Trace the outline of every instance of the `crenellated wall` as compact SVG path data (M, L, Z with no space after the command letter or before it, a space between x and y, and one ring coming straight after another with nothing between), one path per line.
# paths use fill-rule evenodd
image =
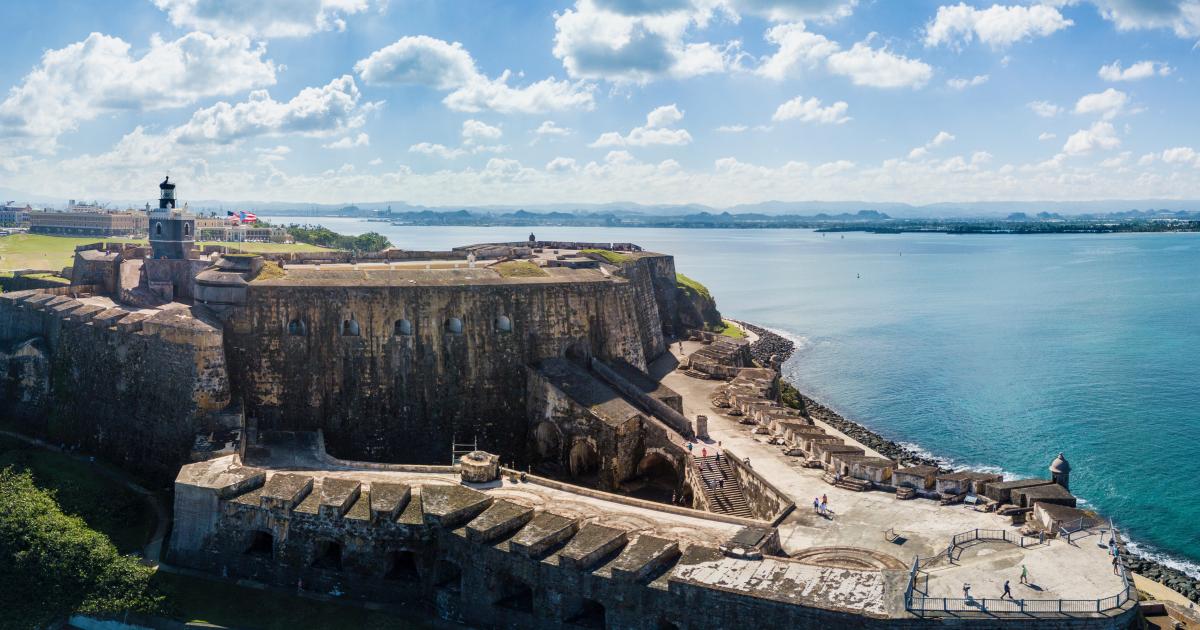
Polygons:
M23 431L97 453L132 470L164 477L174 475L187 453L208 412L222 408L229 403L229 386L219 324L204 319L186 308L149 315L99 306L68 297L35 292L0 294L0 342L9 347L3 403Z

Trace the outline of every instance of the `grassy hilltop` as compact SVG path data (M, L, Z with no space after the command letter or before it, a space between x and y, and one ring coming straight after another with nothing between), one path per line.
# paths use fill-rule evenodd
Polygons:
M146 240L96 237L65 237L35 234L17 234L0 238L0 272L10 272L17 269L40 269L59 270L72 264L75 247L102 241L146 244ZM208 245L224 245L240 251L260 253L279 252L319 251L325 248L305 243L284 244L280 243L234 243L205 241L196 243L199 248Z

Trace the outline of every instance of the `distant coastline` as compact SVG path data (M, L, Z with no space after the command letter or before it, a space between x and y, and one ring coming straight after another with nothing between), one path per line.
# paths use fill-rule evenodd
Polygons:
M949 471L946 460L885 438L874 431L856 422L848 420L835 411L806 395L790 382L783 380L782 387L791 389L809 415L835 427L850 437L891 459L912 464L931 465L945 471ZM1160 583L1178 592L1191 601L1200 603L1200 576L1195 576L1168 565L1173 561L1153 552L1147 552L1136 542L1125 537L1121 545L1121 559L1126 568L1146 578ZM772 331L750 323L738 320L742 325L759 337L751 347L751 355L757 360L765 364L774 355L782 364L794 354L796 348L794 342Z

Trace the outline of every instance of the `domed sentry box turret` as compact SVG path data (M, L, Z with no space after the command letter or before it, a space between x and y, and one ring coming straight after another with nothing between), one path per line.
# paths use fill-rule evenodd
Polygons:
M1069 477L1071 468L1061 451L1051 464L1049 468L1053 482L1069 490Z
M261 256L253 254L225 254L216 259L212 265L199 273L195 280L195 300L212 307L244 305L249 281L262 269L264 262Z
M462 481L470 483L485 483L493 481L499 478L500 467L498 455L476 450L460 457L460 472Z

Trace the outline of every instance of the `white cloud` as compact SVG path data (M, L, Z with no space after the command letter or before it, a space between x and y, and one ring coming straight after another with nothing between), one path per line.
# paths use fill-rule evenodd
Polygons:
M1161 158L1164 163L1171 164L1192 164L1200 167L1200 155L1197 151L1190 147L1176 147L1167 149L1162 152Z
M1119 30L1152 29L1166 28L1172 30L1176 36L1183 38L1192 38L1200 36L1200 3L1195 0L1091 0L1097 7L1104 18L1113 22Z
M602 134L589 146L594 147L623 146L673 145L688 145L692 139L689 133L684 129L669 128L682 119L684 114L673 104L655 108L647 115L646 124L632 129L628 134L624 135L618 132L607 132Z
M919 159L925 157L933 149L953 141L956 139L954 135L944 131L939 131L932 139L923 145L915 148L911 150L908 157L911 159Z
M1148 153L1141 156L1138 161L1138 166L1148 166L1152 164L1156 161L1157 157L1154 153Z
M824 178L833 176L852 169L855 167L855 163L847 160L839 160L828 162L815 167L812 171L813 176L819 178Z
M276 83L276 65L265 58L265 47L253 46L243 37L215 37L202 33L191 33L169 43L154 36L147 51L139 57L130 54L130 44L116 37L93 33L84 40L44 54L41 63L12 88L0 106L0 137L15 137L46 152L54 151L59 135L78 129L79 122L92 120L104 114L122 110L144 111L185 106L203 98L239 92Z
M1109 87L1104 92L1088 94L1080 98L1075 105L1074 112L1078 114L1100 114L1104 120L1112 119L1123 110L1128 101L1127 94Z
M682 78L726 71L736 60L737 43L685 42L690 28L705 26L712 15L713 6L697 7L688 2L665 6L666 10L650 11L649 7L664 5L647 5L638 12L631 2L595 2L591 0L579 0L573 8L555 14L555 33L553 53L561 61L569 76L576 78L641 83L664 77Z
M796 120L821 124L844 124L852 119L846 115L848 104L842 100L825 107L821 107L821 101L815 97L811 97L806 100L803 96L798 96L778 106L771 120L777 122Z
M365 133L360 133L355 137L347 136L343 137L336 141L323 145L325 148L336 149L348 149L369 146L369 136Z
M945 44L959 46L969 43L975 38L995 49L1004 48L1016 42L1040 36L1047 36L1072 25L1072 21L1064 17L1057 8L1044 5L1022 6L1005 6L997 4L985 9L978 9L961 2L956 5L939 7L935 16L925 27L925 45L930 47Z
M188 122L172 131L172 135L181 143L202 143L229 144L248 137L294 134L318 137L334 135L363 126L366 113L376 108L378 104L371 103L359 106L360 94L352 76L344 75L321 87L307 87L287 102L275 101L265 89L251 92L247 100L234 104L219 102L209 107L196 111Z
M539 113L569 109L590 109L594 108L593 86L583 82L564 81L549 77L522 87L509 86L511 72L507 70L494 80L479 72L471 55L459 44L421 35L404 37L357 62L353 68L366 84L384 86L407 85L424 85L449 94L442 101L452 110L474 112L489 109L504 113Z
M905 87L918 88L924 86L932 76L932 69L928 64L916 59L911 59L891 52L886 49L873 49L867 43L875 34L871 34L866 41L856 43L850 50L837 52L827 58L827 67L832 73L849 77L855 85L883 88L900 88Z
M1104 80L1113 82L1120 81L1132 81L1157 76L1168 76L1174 70L1166 63L1154 61L1142 61L1134 63L1127 68L1122 69L1120 59L1103 66L1098 70L1098 76Z
M342 17L363 11L369 6L367 0L255 0L237 1L207 0L152 0L159 9L167 12L171 23L178 27L220 33L233 33L257 37L291 37L308 35L315 32L329 30L344 30L345 24Z
M985 74L983 75L977 75L969 79L963 78L952 78L947 81L947 86L952 89L960 91L970 87L975 87L987 83L991 76Z
M560 156L553 159L546 164L545 170L552 172L566 172L579 170L575 159L563 157Z
M1038 116L1046 118L1054 117L1061 113L1063 110L1060 106L1044 101L1032 101L1026 105Z
M723 125L716 128L716 131L723 133L742 133L750 129L747 125L737 124L733 125Z
M802 67L813 68L841 48L838 44L821 35L807 31L804 23L789 23L774 26L767 30L764 37L768 42L777 46L776 52L764 58L754 72L759 75L776 80L782 80L794 74L796 69Z
M559 137L563 137L571 134L572 130L571 129L558 126L554 121L546 120L541 123L534 133L542 137L552 136Z
M1104 160L1100 162L1101 168L1114 169L1123 167L1130 157L1132 152L1126 151L1116 156Z
M1121 143L1120 139L1116 136L1114 127L1111 123L1104 121L1098 121L1089 128L1077 131L1069 137L1063 147L1063 152L1070 155L1087 154L1097 149L1104 150L1109 150L1119 147Z
M1044 141L1053 139L1057 137L1056 133L1048 132L1042 132L1038 137L1038 141Z
M456 148L452 149L441 144L422 142L409 146L409 152L432 155L446 159L453 159L466 154L466 151L460 148Z
M477 120L470 119L463 122L461 133L465 144L475 144L484 141L495 140L501 138L503 134L502 130L498 127L492 126Z
M382 158L374 158L368 162L368 165L373 166L378 166L382 164L383 162Z

